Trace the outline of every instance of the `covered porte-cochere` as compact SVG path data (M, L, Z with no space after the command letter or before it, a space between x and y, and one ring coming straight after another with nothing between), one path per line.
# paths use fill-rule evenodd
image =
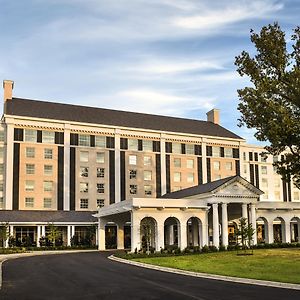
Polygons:
M291 204L286 208L283 202L280 209L276 209L278 203L268 203L259 201L259 197L264 193L239 175L230 177L167 194L159 198L136 198L113 204L107 207L100 208L98 213L93 216L98 218L98 226L99 250L110 248L111 242L110 229L114 228L114 248L122 249L127 248L133 252L145 249L155 251L159 251L169 246L176 246L182 250L187 247L194 246L204 247L204 245L218 247L222 245L226 247L234 242L234 229L238 226L240 217L246 218L252 225L256 232L253 237L253 245L260 241L262 220L266 221L266 227L270 222L271 218L277 231L278 223L277 218L284 220L290 218L292 222L282 221L282 241L291 241L291 237L298 240L299 234L299 203ZM268 235L264 230L264 234L267 238L266 242L275 240L270 237L272 230L269 225Z

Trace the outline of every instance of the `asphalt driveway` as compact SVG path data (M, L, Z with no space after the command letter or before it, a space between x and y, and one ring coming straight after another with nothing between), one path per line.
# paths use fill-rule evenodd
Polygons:
M102 299L173 299L205 299L217 300L228 299L232 300L263 299L281 300L300 299L300 291L276 288L249 285L205 279L185 276L146 269L119 263L107 259L108 253L91 252L93 253L79 253L21 258L4 262L2 267L3 275L3 282L0 294L0 300L26 299L31 300L37 299L41 300L52 299Z

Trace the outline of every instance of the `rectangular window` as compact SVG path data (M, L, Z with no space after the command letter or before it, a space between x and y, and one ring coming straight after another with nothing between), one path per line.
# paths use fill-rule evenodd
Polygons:
M97 193L104 193L104 183L97 183Z
M262 152L263 153L260 153L261 158L261 162L267 162L267 157L268 157L266 153Z
M95 147L104 148L106 148L106 137L104 136L95 136Z
M129 155L129 164L132 165L137 165L137 156L135 155Z
M174 158L174 167L179 168L181 167L181 159L179 158Z
M214 160L213 165L214 170L220 170L220 162L219 161L215 161Z
M299 201L300 200L299 196L299 192L297 191L295 191L294 194L294 199L295 201Z
M37 130L35 130L25 129L25 141L28 142L37 142Z
M194 173L188 173L187 176L187 182L190 183L194 183Z
M275 200L279 201L281 198L281 196L280 191L275 191Z
M4 198L2 197L0 197L0 208L4 208Z
M53 144L55 143L55 132L51 131L42 131L42 143L46 143Z
M179 143L172 143L172 153L181 154L181 144Z
M53 149L44 149L44 159L53 159Z
M0 133L0 142L4 142L4 131L1 130Z
M2 147L0 147L0 158L3 158L4 154L3 156L4 152L4 148Z
M152 172L147 170L144 170L144 179L145 181L149 181L152 180Z
M103 168L97 168L97 178L104 178L105 174L105 169Z
M29 208L33 208L34 206L34 198L32 197L26 197L25 200L25 207Z
M247 159L247 153L245 152L243 152L243 160L246 161Z
M244 173L247 173L247 164L245 164L244 163L243 168Z
M267 178L262 178L261 184L262 182L262 188L268 188L268 182Z
M85 199L80 199L80 209L88 209L88 199L84 198Z
M85 151L80 151L80 162L88 162L89 160L89 152Z
M26 173L27 175L31 175L35 174L35 165L33 164L26 164Z
M130 194L137 194L137 185L130 185Z
M153 151L153 141L149 140L143 140L142 143L143 141L142 145L143 143L143 151Z
M144 187L144 191L145 195L152 195L152 187L149 185L145 185Z
M44 165L44 175L47 176L52 176L53 174L53 166L51 165Z
M3 175L4 171L4 164L2 163L0 163L0 175Z
M181 182L181 173L179 172L174 172L173 177L174 175L173 179L174 177L174 182Z
M225 167L227 171L232 171L233 170L233 166L232 162L226 162Z
M193 155L195 154L195 148L193 144L186 144L185 149L186 154Z
M35 148L31 147L26 147L26 154L25 152L26 158L35 158Z
M228 158L232 158L233 156L233 149L231 148L224 148L224 157Z
M265 174L263 175L267 174L267 166L261 166L261 174Z
M52 192L53 190L53 182L51 181L44 181L43 185L44 187L44 192Z
M144 156L144 166L151 166L152 162L152 160L150 156Z
M33 180L26 180L25 183L25 191L34 191L34 187L35 183Z
M80 187L79 185L80 189L80 192L83 193L88 193L88 183L82 182L80 182Z
M78 145L81 146L85 146L89 147L90 145L90 135L86 135L80 134L78 136Z
M128 150L137 151L138 151L138 140L134 139L128 139Z
M186 163L187 167L187 168L192 169L194 168L194 160L192 159L187 159Z
M103 199L97 199L97 207L99 208L104 207L105 203L105 200Z
M44 203L44 208L51 208L52 206L52 198L44 198L43 205Z
M220 157L221 155L220 154L221 148L219 147L212 147L212 156L215 157Z
M97 152L96 155L96 162L99 163L104 163L105 161L105 153L103 152Z
M89 168L87 167L80 167L80 177L84 177L87 178L89 174Z
M129 175L130 179L136 179L137 177L137 170L129 170Z
M0 191L3 192L4 188L4 186L3 181L0 181Z

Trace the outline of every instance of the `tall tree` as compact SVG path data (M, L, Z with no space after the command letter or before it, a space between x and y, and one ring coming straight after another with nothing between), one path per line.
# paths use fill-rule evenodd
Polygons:
M248 76L251 82L250 86L238 90L239 100L238 110L243 114L239 120L239 126L245 126L256 129L255 137L260 141L269 141L270 145L266 147L266 152L275 156L280 155L279 160L274 163L278 173L282 175L283 179L288 181L292 178L299 189L300 187L300 27L296 27L293 31L290 42L287 43L285 33L280 27L277 22L263 27L259 33L255 33L252 29L250 32L251 40L257 50L253 58L248 52L244 51L235 59L238 73L242 76ZM284 155L280 154L284 151Z

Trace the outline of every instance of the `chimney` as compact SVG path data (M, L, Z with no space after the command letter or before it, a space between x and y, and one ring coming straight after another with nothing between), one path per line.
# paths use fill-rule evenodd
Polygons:
M14 81L10 80L3 80L4 97L4 104L7 100L11 100L12 98L12 92L14 85Z
M210 122L214 123L219 125L220 123L220 117L219 113L221 111L218 109L212 109L212 110L206 113L207 117L207 121Z

